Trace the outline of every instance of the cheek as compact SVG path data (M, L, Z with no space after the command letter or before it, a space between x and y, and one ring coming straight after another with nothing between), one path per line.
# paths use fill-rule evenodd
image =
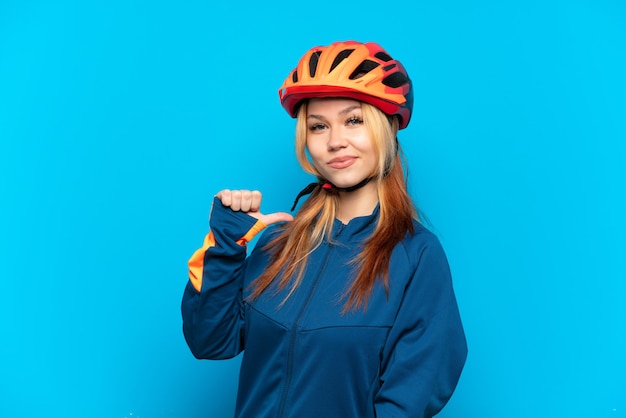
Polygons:
M373 141L366 135L364 135L355 140L355 146L358 147L361 152L371 157L376 155L375 147Z
M317 170L319 158L319 154L311 143L307 142L305 148L305 154L306 158L311 165L311 166Z
M322 158L324 149L320 146L320 141L307 141L306 148L308 154L313 160L317 160L321 158Z

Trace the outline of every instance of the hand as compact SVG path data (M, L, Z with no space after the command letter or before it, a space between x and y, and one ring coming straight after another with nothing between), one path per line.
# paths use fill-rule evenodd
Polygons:
M242 190L230 190L226 189L219 191L216 195L223 205L234 211L241 211L261 221L268 226L275 223L284 222L289 222L293 220L293 216L285 212L279 212L268 214L264 214L260 212L260 207L262 198L262 194L258 191Z

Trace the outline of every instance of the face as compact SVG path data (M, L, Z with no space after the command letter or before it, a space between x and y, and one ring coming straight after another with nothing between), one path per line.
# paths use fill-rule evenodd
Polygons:
M355 100L338 98L311 99L307 106L307 115L306 124L307 128L306 145L314 165L323 177L338 187L344 188L355 185L373 174L377 167L378 160L371 135L364 123L360 102Z

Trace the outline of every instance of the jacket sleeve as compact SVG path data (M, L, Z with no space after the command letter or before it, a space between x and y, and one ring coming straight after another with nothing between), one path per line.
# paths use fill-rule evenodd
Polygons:
M451 396L457 384L467 356L467 345L452 285L448 263L444 252L435 236L430 234L431 239L419 250L417 266L413 276L406 286L403 299L383 350L379 390L375 398L376 418L430 418L439 412L445 405Z
M222 205L220 199L214 199L210 220L210 231L205 238L203 246L194 253L188 262L189 278L185 288L181 306L183 322L183 332L187 343L192 353L196 358L211 359L222 359L234 357L243 350L242 337L244 319L243 314L242 286L246 255L246 244L266 226L260 221L242 212L236 212Z

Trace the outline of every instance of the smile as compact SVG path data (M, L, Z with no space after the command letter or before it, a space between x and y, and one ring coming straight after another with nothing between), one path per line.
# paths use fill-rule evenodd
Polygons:
M331 168L340 169L341 169L349 167L355 163L357 159L357 157L349 156L345 156L343 157L338 157L334 158L328 162L328 164Z

